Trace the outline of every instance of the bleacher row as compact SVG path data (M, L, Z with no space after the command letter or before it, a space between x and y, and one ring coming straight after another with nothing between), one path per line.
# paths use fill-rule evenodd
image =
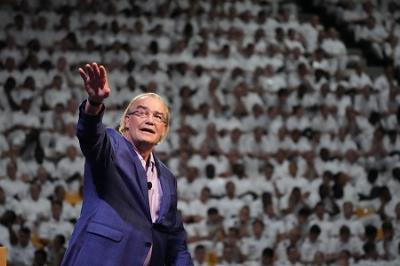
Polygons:
M89 62L103 63L108 70L112 94L106 101L105 125L117 128L123 109L133 96L141 92L158 92L169 102L172 115L169 137L156 148L157 156L165 162L178 177L178 207L184 219L191 254L198 265L400 265L400 199L397 193L400 187L399 91L395 60L387 60L382 76L371 77L365 72L365 59L351 57L338 29L321 24L319 15L302 16L302 5L295 1L214 0L210 1L132 1L126 0L104 1L21 1L0 2L0 89L3 96L0 100L0 244L8 247L9 265L59 265L80 210L84 160L75 135L78 106L86 96L77 68ZM328 14L338 13L347 2L330 0ZM375 12L387 17L389 1L375 2ZM390 25L392 32L400 32L397 16Z

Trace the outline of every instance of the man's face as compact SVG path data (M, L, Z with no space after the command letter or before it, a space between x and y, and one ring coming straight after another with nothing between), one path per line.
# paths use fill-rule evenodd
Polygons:
M195 259L196 261L200 262L204 262L206 259L206 253L205 249L197 249L199 250L195 250L195 255L194 253Z
M353 214L353 205L349 202L345 202L343 205L343 209L344 215L345 217L350 218Z
M127 128L127 137L134 143L136 147L143 145L155 145L160 142L167 132L167 108L162 101L156 98L148 97L140 98L134 103L125 117L125 123Z

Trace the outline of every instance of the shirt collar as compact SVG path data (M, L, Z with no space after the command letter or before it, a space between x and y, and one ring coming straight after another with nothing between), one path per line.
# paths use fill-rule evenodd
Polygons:
M147 163L138 151L135 145L132 143L133 150L134 150L140 160L140 161L142 165L146 172L150 166L151 171L155 170L154 169L155 163L155 159L152 152L150 154L149 162L148 166ZM124 135L123 136L124 138L129 141Z
M154 170L155 160L152 152L150 153L149 164L147 164L147 163L138 151L134 145L133 146L134 150L138 156L138 157L140 160L143 167L146 171L150 168L152 172Z

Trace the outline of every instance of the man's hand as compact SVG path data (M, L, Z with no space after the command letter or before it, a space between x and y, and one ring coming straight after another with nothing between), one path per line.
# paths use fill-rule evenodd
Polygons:
M84 82L84 86L86 91L88 95L88 99L92 102L97 103L102 103L104 99L108 97L111 91L108 82L107 73L105 67L96 63L86 64L83 68L79 68L79 72Z

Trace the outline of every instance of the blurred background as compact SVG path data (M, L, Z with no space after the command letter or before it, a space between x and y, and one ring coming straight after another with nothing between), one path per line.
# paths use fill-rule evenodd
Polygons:
M108 70L112 94L106 101L104 124L116 128L123 110L132 97L142 92L160 93L169 104L172 114L170 136L156 148L157 155L178 177L179 207L188 235L188 246L197 265L400 265L400 139L399 134L400 104L400 3L389 0L228 0L153 0L145 1L123 0L106 1L86 0L1 0L0 5L0 157L0 244L8 247L8 266L59 265L81 208L84 161L75 134L78 106L87 97L77 68L89 62L104 64Z

